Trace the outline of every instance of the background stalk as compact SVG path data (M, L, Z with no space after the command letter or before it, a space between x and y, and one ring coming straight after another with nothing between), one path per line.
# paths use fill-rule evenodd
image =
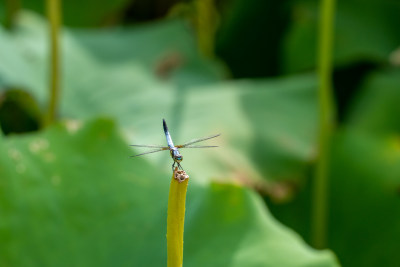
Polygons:
M217 27L218 21L218 13L215 7L214 0L197 0L195 2L197 14L196 16L196 20L198 44L200 50L202 54L210 58L214 57L214 53L215 35Z
M60 48L59 43L59 36L61 20L61 13L60 0L46 0L47 10L50 26L50 97L48 109L47 114L47 124L53 123L56 119L59 104L60 86L60 57L59 52Z
M318 95L319 99L319 143L318 145L319 153L316 165L313 189L312 208L312 244L317 248L322 248L326 246L327 239L326 234L327 233L328 195L329 155L332 135L335 122L335 112L332 89L332 51L333 45L335 0L322 0L320 10L319 44L318 66L319 91Z

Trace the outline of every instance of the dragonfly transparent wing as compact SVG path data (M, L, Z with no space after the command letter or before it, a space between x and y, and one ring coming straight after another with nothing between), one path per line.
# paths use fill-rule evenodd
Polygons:
M215 138L221 135L219 134L215 135L214 135L198 139L193 140L186 143L182 145L176 146L178 148L193 147L194 149L194 146L190 146L190 145L203 141L210 139ZM206 146L200 146L203 147L208 147Z
M219 147L217 146L195 146L189 145L187 146L177 146L177 148L208 148Z
M129 145L131 146L140 147L155 148L167 148L167 149L169 148L164 146L158 145Z
M131 156L131 157L135 157L147 154L158 152L166 150L170 150L169 149L168 147L164 147L159 149L153 150L146 152Z

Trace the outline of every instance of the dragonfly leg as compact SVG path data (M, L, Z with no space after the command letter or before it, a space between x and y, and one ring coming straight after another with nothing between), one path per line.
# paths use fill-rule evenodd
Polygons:
M178 169L183 170L184 170L180 164L180 163L174 161L172 165L172 171L174 171L175 167L176 164L178 167Z
M175 160L172 165L172 172L174 172L175 162L176 164Z
M180 164L181 163L177 163L179 169L183 170L184 172L184 170Z

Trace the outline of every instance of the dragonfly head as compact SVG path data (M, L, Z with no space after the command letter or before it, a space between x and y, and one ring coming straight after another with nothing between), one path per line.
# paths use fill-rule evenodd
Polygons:
M183 159L182 155L180 154L176 154L174 157L174 161L178 163L180 163Z

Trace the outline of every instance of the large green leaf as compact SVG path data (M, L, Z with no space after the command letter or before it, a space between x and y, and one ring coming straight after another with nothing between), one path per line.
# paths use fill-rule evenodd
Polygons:
M61 46L62 82L63 92L68 95L72 91L87 90L94 88L117 88L121 85L128 89L144 90L144 87L154 87L163 88L174 86L192 85L213 82L220 79L226 74L220 64L206 60L197 53L197 48L189 29L181 20L168 20L141 27L125 29L111 29L107 31L89 31L77 30L73 31L63 30ZM29 12L21 12L16 30L10 33L3 30L0 33L2 37L0 44L4 49L0 51L3 61L0 68L0 77L4 84L18 84L27 87L36 92L43 103L47 94L48 81L46 77L49 63L48 28L46 22L41 18ZM89 81L92 87L87 88ZM66 94L61 98L69 98Z
M152 167L142 158L129 159L130 150L117 132L111 120L99 119L82 125L75 120L56 125L41 133L4 138L0 139L2 149L0 153L0 210L1 214L0 233L0 262L2 266L162 266L166 263L166 242L165 238L167 198L170 174ZM298 236L275 221L267 211L259 197L252 191L236 186L217 183L198 185L196 177L191 177L187 205L184 266L338 266L333 256L329 251L318 252L307 247Z
M330 199L330 244L341 260L344 266L375 266L379 265L396 266L400 259L398 252L395 248L400 234L399 223L400 200L399 196L400 180L400 148L398 136L379 138L368 133L357 130L347 130L337 136L333 152Z
M367 132L378 134L387 134L400 133L400 123L397 114L400 114L400 89L400 72L398 68L374 73L364 81L361 92L353 105L351 114L347 124L354 126Z
M159 143L165 144L160 119L165 118L169 124L175 142L180 143L195 138L216 133L223 133L216 143L222 145L224 149L196 151L184 150L184 166L194 172L216 177L234 176L249 179L260 178L297 180L302 177L305 166L312 160L314 153L316 126L316 84L314 75L305 75L287 78L252 81L221 82L222 71L217 64L204 61L196 52L196 47L185 26L180 21L168 21L164 23L131 30L115 30L100 32L78 32L66 31L63 37L63 83L61 101L61 114L65 117L83 119L103 114L114 117L123 128L132 144L139 142L143 144ZM6 38L11 47L17 47L20 55L31 55L22 59L21 65L24 65L27 78L27 85L43 105L46 100L46 37L45 24L39 18L26 14L21 19L19 30L13 35ZM165 78L160 78L154 71L154 65L157 60L163 61L163 55L177 52L186 60ZM145 157L157 163L162 159L165 164L170 164L167 155L154 155ZM13 83L13 71L3 71L0 76ZM183 37L178 40L169 36ZM129 50L130 45L138 49Z

